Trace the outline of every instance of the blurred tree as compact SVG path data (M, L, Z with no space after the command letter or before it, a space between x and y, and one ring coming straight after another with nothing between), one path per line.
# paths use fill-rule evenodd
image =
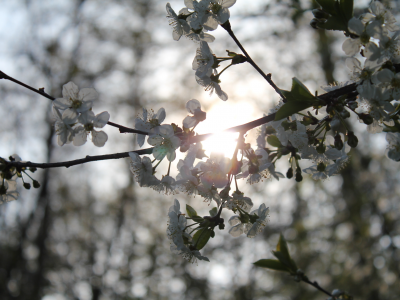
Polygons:
M297 283L285 275L254 267L250 264L258 259L270 257L281 232L285 235L295 259L308 276L329 290L340 288L362 299L397 299L400 255L399 198L399 178L396 166L383 156L383 149L372 146L379 137L362 135L363 144L352 150L352 160L342 175L321 183L315 183L310 179L295 185L292 181L260 183L246 189L255 202L267 199L271 212L271 221L261 237L254 240L233 239L225 233L215 238L205 250L212 262L191 265L171 253L165 232L167 208L175 196L165 197L153 192L137 190L125 161L100 162L61 170L53 169L39 172L42 186L38 193L22 193L21 200L0 206L0 299L240 299L324 299L321 293L302 283ZM173 44L165 18L164 1L31 1L2 2L11 29L0 38L8 43L0 58L9 73L34 86L46 86L46 91L55 96L61 95L61 86L71 80L83 87L94 86L101 94L99 108L108 110L114 120L122 124L131 124L142 106L158 108L164 106L181 118L186 100L205 94L195 83L189 66L195 49L189 41L179 45ZM272 73L278 86L289 87L291 77L299 77L316 89L321 85L347 79L340 47L343 39L340 35L310 28L309 23L313 4L300 1L256 1L232 10L232 24L243 43L262 68ZM69 145L56 148L50 109L52 104L9 83L1 83L2 98L0 153L19 153L23 159L39 161L61 161L96 154L100 151L89 145L77 149ZM277 99L248 66L241 66L224 79L233 103L244 101L266 113ZM132 138L108 128L109 142L103 151L108 153L128 151L134 147ZM221 38L215 50L222 54L227 49L238 51L230 40ZM197 208L199 199L175 195ZM217 99L213 97L206 105L210 108ZM256 91L251 88L258 83L263 87Z

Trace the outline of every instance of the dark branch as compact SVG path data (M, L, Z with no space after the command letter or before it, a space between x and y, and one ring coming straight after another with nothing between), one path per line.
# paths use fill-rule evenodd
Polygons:
M105 155L93 156L86 156L85 158L62 162L52 163L43 163L21 162L12 162L6 161L7 165L18 167L20 168L25 167L34 167L43 169L63 167L69 168L69 167L94 161L117 159L129 157L129 152L122 152L122 153L109 154ZM148 148L139 150L131 151L130 152L134 152L138 154L138 155L151 154L154 148Z
M227 22L221 25L228 33L238 46L246 57L248 62L256 69L259 73L274 89L280 96L283 100L286 103L286 99L283 95L280 90L271 79L271 74L266 75L258 66L252 59L250 56L241 44L234 34L231 28L231 26L229 20Z

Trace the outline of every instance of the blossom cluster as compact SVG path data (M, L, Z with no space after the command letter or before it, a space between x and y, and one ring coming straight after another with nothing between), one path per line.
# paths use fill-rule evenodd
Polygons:
M108 138L107 134L103 131L98 131L93 128L103 128L109 120L110 116L108 112L103 112L96 115L92 112L93 101L98 98L98 93L92 88L84 88L80 90L72 81L63 86L63 90L62 91L63 97L55 99L53 103L53 113L56 119L55 124L55 130L58 137L58 144L61 146L72 142L74 146L80 146L86 143L88 135L91 134L93 144L98 147L103 147L105 144Z
M185 0L184 2L186 7L181 9L177 15L168 2L166 6L167 16L170 20L170 24L173 28L173 39L177 41L183 36L199 44L199 46L196 51L196 55L193 61L192 67L195 72L195 76L197 83L205 88L205 90L210 92L210 96L214 91L220 99L226 101L229 96L220 88L220 76L225 69L218 73L217 68L220 62L227 60L232 60L232 57L218 59L213 53L208 44L215 40L215 37L206 32L218 29L218 25L223 24L229 20L230 15L229 8L235 4L237 0Z
M367 130L371 133L378 133L384 131L388 131L386 139L389 142L387 154L389 158L399 162L400 158L400 148L399 150L400 139L398 117L399 110L398 103L400 99L400 73L398 73L400 60L400 27L396 24L396 20L390 11L380 2L375 1L370 4L369 12L362 15L358 18L352 18L349 22L348 26L349 30L352 35L343 43L343 49L346 54L353 57L347 58L346 63L352 74L352 81L357 84L357 89L359 96L357 101L348 108L354 111L358 116L360 121L368 125ZM362 54L363 60L354 57L358 52ZM354 110L359 106L359 111Z
M293 178L297 181L302 181L303 173L310 174L314 180L323 180L339 173L349 161L348 151L358 145L358 139L345 121L354 113L370 133L387 132L386 138L388 145L387 155L391 160L400 161L400 125L399 121L400 75L400 30L392 14L379 2L371 2L369 12L356 18L349 17L346 31L347 37L342 48L349 57L345 62L351 73L351 82L324 87L329 97L315 96L294 77L291 91L280 90L281 102L269 112L269 116L275 116L259 128L255 147L245 141L245 132L240 132L233 158L228 158L216 152L206 156L201 142L192 142L196 137L195 127L201 122L205 121L207 116L198 100L192 99L186 103L187 115L180 126L174 123L164 124L166 113L163 107L156 112L144 108L134 121L135 129L141 131L136 140L141 148L145 142L152 146L152 157L130 152L130 169L137 184L167 195L183 193L189 196L200 196L206 203L217 205L210 212L210 216L199 217L195 210L187 204L185 213L181 213L179 200L175 200L168 213L167 235L171 243L171 251L181 255L192 263L198 260L210 261L199 252L214 235L216 227L221 230L225 227L221 212L224 208L235 214L227 221L231 226L229 232L233 237L246 236L253 239L268 223L269 209L264 203L254 210L252 200L239 190L238 180L242 179L251 185L267 179ZM198 47L192 65L197 82L211 93L215 91L219 98L225 101L229 98L220 86L220 76L228 67L247 61L245 56L228 51L228 57L216 57L208 45L216 39L209 33L230 19L229 9L237 0L184 0L185 6L177 15L168 2L166 6L167 16L173 29L173 38L178 41L183 35L197 43ZM92 112L93 101L99 96L93 88L79 89L73 82L63 85L62 97L54 100L55 127L59 146L70 143L76 146L85 144L89 133L95 146L102 147L108 139L107 134L93 128L102 128L108 123L110 116L107 111L96 115ZM8 162L0 157L0 204L17 198L16 179L21 178L26 169L13 167L10 161L21 161L15 154ZM288 157L289 165L286 176L275 169L277 161L284 157ZM178 149L186 155L176 163L176 177L171 175L171 164L176 161ZM165 158L169 165L167 172L159 177L157 168ZM312 160L312 165L306 168L300 166L300 160ZM232 61L223 71L218 71L219 64L225 61ZM316 21L324 25L329 14L318 10L324 17ZM326 106L326 113L317 119L318 110ZM352 86L356 87L348 92L334 93ZM311 107L315 109L314 113L303 110ZM38 182L33 180L34 187L39 187ZM24 183L24 187L29 188L30 184ZM194 224L187 225L189 219Z

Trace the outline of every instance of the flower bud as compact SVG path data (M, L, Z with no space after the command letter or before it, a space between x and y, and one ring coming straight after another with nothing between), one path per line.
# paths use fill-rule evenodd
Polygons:
M367 125L369 125L373 123L373 117L371 115L363 113L361 113L360 115L359 113L359 118Z
M294 168L290 167L287 172L286 175L287 178L290 179L293 177L293 169Z
M30 183L26 183L26 181L23 185L24 188L26 189L30 189L31 187Z
M40 187L40 183L36 180L33 180L33 187L35 188L39 188Z
M316 20L315 18L311 20L310 25L312 27L315 29L319 29L317 25L319 24L317 23L319 23L317 19Z
M301 173L297 173L297 171L295 177L296 182L301 182L303 179L303 177Z
M225 224L224 223L220 223L218 226L220 230L223 230L225 228Z
M343 146L343 142L341 138L341 135L340 134L336 134L334 138L334 145L336 149L341 150L342 150Z
M348 131L347 136L348 136L348 140L347 142L349 146L353 148L357 147L358 143L358 138L355 136L353 131Z

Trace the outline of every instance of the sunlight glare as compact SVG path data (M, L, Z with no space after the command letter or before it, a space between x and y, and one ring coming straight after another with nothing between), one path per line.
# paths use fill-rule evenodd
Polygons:
M238 133L223 133L222 130L235 126L243 124L250 121L254 118L254 110L253 106L245 103L234 103L228 104L226 101L215 105L207 110L207 118L204 122L200 123L196 130L199 134L208 133L215 133L213 136L202 142L202 143L207 155L209 156L211 152L217 152L222 153L227 157L231 158L235 149Z

